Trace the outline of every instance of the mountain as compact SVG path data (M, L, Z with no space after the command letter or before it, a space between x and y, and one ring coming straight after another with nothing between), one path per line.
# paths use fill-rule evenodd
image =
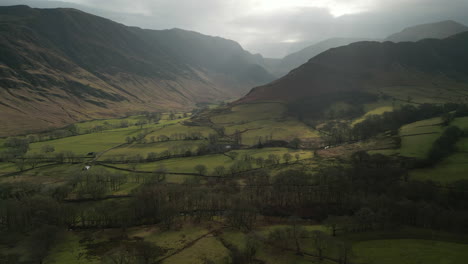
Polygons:
M297 52L295 52L286 56L280 61L278 63L274 69L271 69L272 73L279 77L286 75L290 71L300 66L305 63L310 59L323 52L331 48L347 45L351 43L361 41L368 40L370 39L354 38L331 38L309 46Z
M129 112L193 107L196 103L227 99L243 95L250 87L269 82L274 78L261 65L263 58L245 51L237 42L179 29L165 30L147 30L127 26L74 9L34 9L27 6L0 7L0 124L1 135L66 125L81 120L123 115Z
M243 103L261 101L283 101L290 102L310 98L320 99L332 95L339 95L348 92L368 91L375 94L385 93L390 95L400 93L398 99L402 100L414 93L426 94L433 102L437 96L441 96L438 91L444 90L457 89L458 96L454 96L452 100L460 100L466 98L468 86L468 48L468 33L462 33L443 40L428 39L417 42L404 42L400 43L386 42L359 42L337 48L331 49L316 56L300 67L292 71L286 76L267 85L255 88L237 103Z
M407 28L400 32L392 35L386 38L385 40L394 42L413 41L413 42L428 38L441 39L460 33L468 31L468 27L464 25L450 20L434 23L419 25Z

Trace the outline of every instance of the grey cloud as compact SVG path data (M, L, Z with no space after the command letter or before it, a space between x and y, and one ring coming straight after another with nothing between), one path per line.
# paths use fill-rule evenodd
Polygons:
M367 4L369 9L365 12L337 17L332 16L330 10L325 8L307 7L300 6L265 12L251 12L259 0L105 0L65 0L66 2L56 2L40 0L0 0L0 5L25 3L36 7L72 7L109 18L128 25L154 29L181 28L198 31L205 34L220 36L238 41L247 49L255 53L258 52L267 57L280 57L314 42L333 37L350 37L383 38L408 26L450 19L456 20L461 23L468 24L468 17L466 13L468 6L468 0L331 0L327 2L338 4L359 3ZM287 40L296 40L296 43L288 43Z

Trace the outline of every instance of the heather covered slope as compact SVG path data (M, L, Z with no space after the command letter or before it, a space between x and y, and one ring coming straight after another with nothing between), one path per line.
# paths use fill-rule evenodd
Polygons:
M391 93L397 89L404 89L406 94L404 98L416 89L423 91L426 89L449 90L453 88L466 90L468 77L468 33L462 33L443 40L425 40L414 43L370 42L360 42L329 50L313 58L309 62L294 70L284 77L267 85L255 88L239 102L265 101L293 101L307 97L315 97L327 94L358 91L364 91L374 93Z
M123 115L128 112L154 109L189 108L200 102L223 100L241 95L250 87L271 81L273 77L257 64L261 58L244 51L237 42L176 29L163 31L145 30L126 26L73 9L33 9L26 6L0 7L0 112L0 130L2 135L63 125L80 120Z

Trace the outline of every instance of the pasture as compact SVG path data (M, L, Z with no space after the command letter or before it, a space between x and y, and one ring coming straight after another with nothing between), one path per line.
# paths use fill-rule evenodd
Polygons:
M363 121L368 117L372 115L381 115L386 112L390 112L393 111L393 107L391 106L377 106L377 107L372 109L368 111L362 116L354 120L351 124L354 125L359 123Z
M462 244L430 240L408 239L391 239L389 240L372 240L359 242L353 245L353 249L356 256L356 263L377 264L393 264L397 263L406 264L424 263L425 264L464 264L468 258L468 245Z
M197 150L199 146L207 144L207 140L182 140L180 141L172 141L149 143L134 143L117 148L111 150L102 155L99 160L104 160L115 157L130 156L140 155L145 158L150 152L160 153L168 150L172 154L181 152L185 152L186 150L195 151Z
M55 148L55 152L71 151L79 155L85 155L90 152L101 152L126 142L126 137L132 137L143 131L138 128L123 128L121 129L117 129L76 136L69 137L30 144L30 149L28 153L40 153L42 148L47 145L51 145Z
M159 168L166 168L169 172L178 173L195 173L195 166L200 164L206 166L208 170L208 174L211 174L216 166L224 166L227 170L236 160L229 156L233 152L238 153L236 159L242 158L243 156L248 155L252 156L253 158L257 158L261 157L265 159L271 154L279 155L282 163L284 163L283 156L285 153L289 153L293 156L291 162L295 162L295 154L299 154L299 160L309 159L313 157L313 152L309 151L297 151L284 148L263 148L261 149L237 150L226 153L226 155L220 154L215 154L209 155L178 158L174 158L157 162L143 163L138 165L137 170L146 171L154 171ZM115 167L128 168L128 166L123 164L119 164ZM251 167L256 168L259 167L253 162Z
M459 180L464 180L468 179L468 153L455 153L434 165L434 167L412 170L410 173L410 178L418 180L430 180L443 183L448 183Z
M426 158L434 142L439 138L443 131L443 128L440 126L441 120L440 118L433 118L412 123L401 127L399 134L402 140L401 142L400 155L407 157L422 158L420 159Z

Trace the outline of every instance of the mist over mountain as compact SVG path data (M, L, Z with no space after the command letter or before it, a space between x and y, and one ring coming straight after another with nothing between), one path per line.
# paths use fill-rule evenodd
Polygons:
M347 45L351 43L361 41L368 40L370 39L358 38L331 38L309 46L299 51L289 54L279 61L277 63L271 70L276 76L281 77L285 75L290 71L300 66L305 63L310 59L323 52L331 48Z
M451 20L447 20L447 21L418 25L406 28L400 32L391 35L384 40L387 41L398 42L409 41L417 41L428 38L441 39L460 33L468 31L468 27L464 25L457 22Z
M272 81L273 77L261 66L262 56L249 54L236 42L180 29L162 30L147 30L127 26L73 9L35 9L24 6L0 7L0 85L1 132L7 133L16 130L35 129L61 125L84 119L122 115L128 112L144 110L193 107L196 103L216 101L240 96L253 86Z

